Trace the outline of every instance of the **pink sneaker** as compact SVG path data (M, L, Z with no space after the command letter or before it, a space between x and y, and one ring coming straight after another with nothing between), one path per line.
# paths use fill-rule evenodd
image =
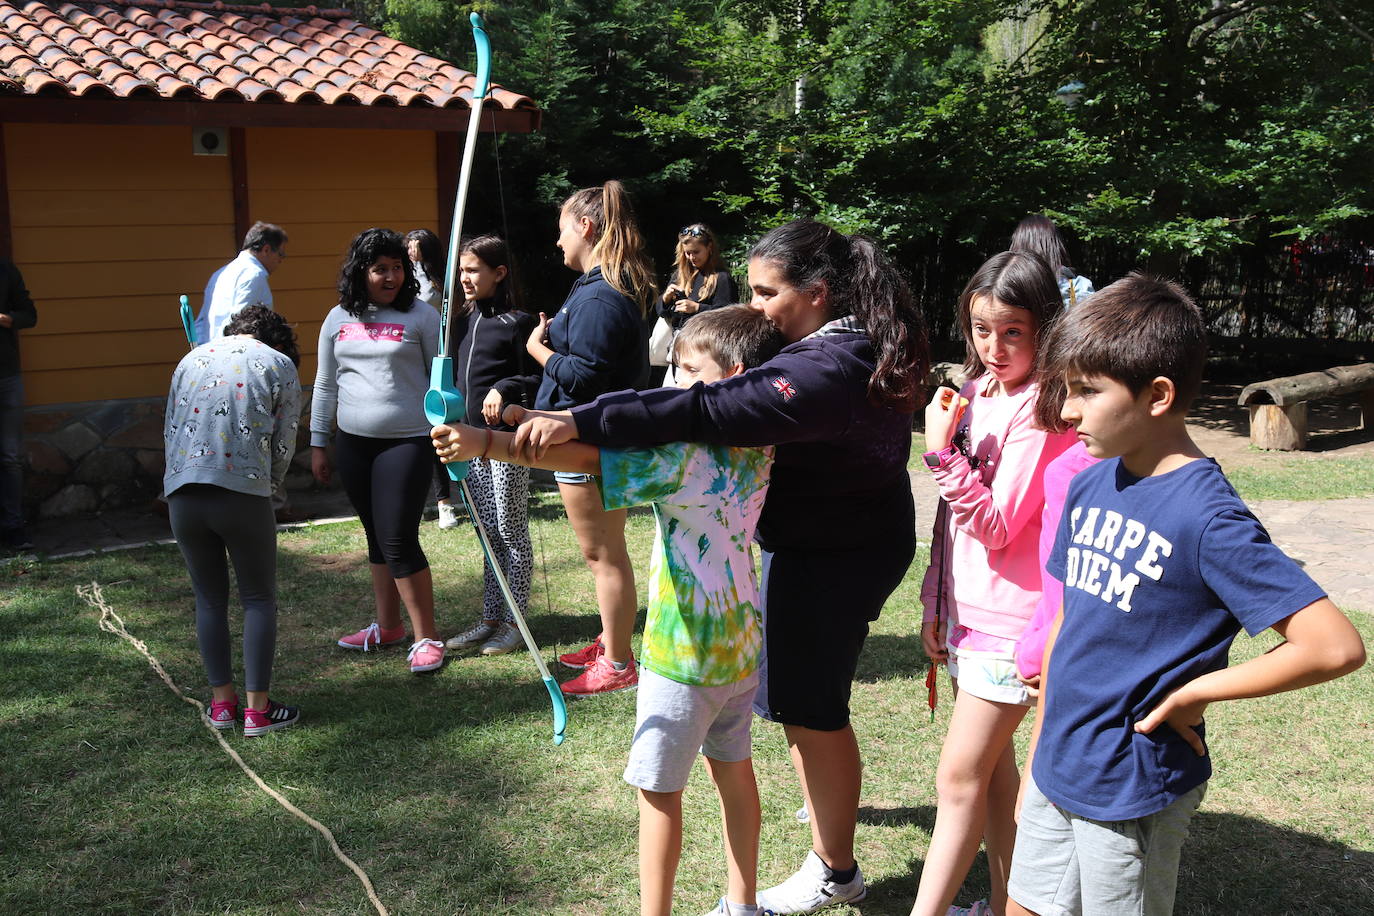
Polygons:
M443 642L432 639L422 639L411 646L408 656L412 673L421 673L439 668L443 665L445 654L445 646Z
M292 726L299 721L300 712L298 707L288 706L269 700L268 708L260 710L249 708L245 709L243 737L257 737L272 731Z
M574 697L584 697L637 688L638 683L637 666L632 657L624 670L617 670L602 654L580 675L560 686L564 694Z
M209 710L205 716L211 726L218 730L226 730L234 728L239 716L239 701L236 695L230 701L212 701Z
M606 651L600 633L594 641L576 652L564 654L558 657L559 662L566 667L575 670L584 670Z
M407 638L404 625L399 625L395 628L383 629L375 622L357 632L339 639L337 645L343 648L358 650L369 651L370 647L378 647L394 645L405 642Z

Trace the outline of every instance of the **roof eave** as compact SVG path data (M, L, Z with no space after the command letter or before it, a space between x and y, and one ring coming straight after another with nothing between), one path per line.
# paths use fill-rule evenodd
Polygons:
M184 125L199 127L293 127L422 130L465 132L471 115L468 107L326 105L308 104L195 101L152 99L112 99L0 94L0 122L35 123ZM533 108L503 109L485 105L481 120L481 132L530 133L540 128L541 110Z

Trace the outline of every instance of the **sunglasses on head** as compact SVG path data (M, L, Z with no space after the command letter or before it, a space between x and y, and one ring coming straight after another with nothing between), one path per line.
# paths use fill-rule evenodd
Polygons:
M706 237L709 233L704 227L697 225L691 225L683 228L679 230L679 237Z

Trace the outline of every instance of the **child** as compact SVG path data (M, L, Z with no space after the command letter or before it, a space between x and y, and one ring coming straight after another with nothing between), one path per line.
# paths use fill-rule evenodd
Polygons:
M457 315L454 343L456 382L465 399L465 423L499 427L505 404L532 405L541 372L524 345L538 322L534 316L521 310L510 270L507 245L500 237L487 235L465 241L460 248L459 275L465 300ZM467 484L476 510L491 537L493 550L522 613L527 605L532 571L532 553L528 524L529 468L503 461L478 458L472 462ZM504 600L491 566L485 566L482 619L464 632L447 640L447 649L466 650L478 645L483 656L506 654L522 646L524 641Z
M760 810L751 762L750 725L762 641L758 590L750 545L764 501L772 459L771 450L679 443L648 449L605 449L574 442L549 448L538 466L598 475L607 508L652 503L658 527L651 566L649 611L643 642L636 726L625 779L640 790L641 914L669 914L682 834L681 794L699 748L720 794L729 877L727 892L713 913L754 914ZM693 317L676 337L674 357L679 385L711 384L764 362L781 348L782 340L761 311L735 305ZM483 453L508 454L512 435L462 426L434 428L435 445L444 460L460 460Z
M544 315L527 342L528 352L544 369L535 405L540 410L563 410L592 400L603 393L643 386L648 373L644 320L649 304L656 298L651 267L629 197L619 181L607 181L603 186L579 190L565 201L560 211L558 242L566 266L581 273L558 312L549 320ZM594 580L602 633L585 648L558 657L566 667L583 670L583 674L561 685L564 692L574 696L591 696L635 687L637 675L629 644L638 607L634 576L624 538L625 511L606 509L591 475L559 471L555 475L568 517Z
M1185 424L1188 406L1198 392L1207 351L1201 312L1175 283L1133 273L1075 307L1073 320L1055 329L1053 347L1067 370L1063 416L1098 463L1072 481L1049 568L1064 584L1064 603L1047 640L1036 724L1033 731L1009 892L1009 914L1123 912L1165 915L1172 911L1181 848L1211 773L1202 715L1210 702L1264 696L1332 679L1363 664L1365 649L1356 630L1310 578L1275 545L1214 464L1192 443ZM1284 639L1275 649L1228 669L1228 647L1242 626L1251 636L1271 627Z
M1015 676L1014 648L1039 599L1038 543L1044 467L1073 441L1054 412L1038 413L1037 345L1047 325L1061 309L1052 270L1035 254L1011 251L990 258L970 280L959 301L959 314L967 348L966 369L970 377L956 398L950 389L939 389L926 409L927 465L932 471L944 502L933 533L932 559L923 584L923 643L930 658L946 663L957 688L954 711L936 775L939 809L912 914L942 916L968 911L950 906L977 852L980 836L986 839L992 886L991 912L1002 914L1015 831L1013 815L1019 780L1011 739L1031 700ZM971 908L975 916L989 911L982 900Z

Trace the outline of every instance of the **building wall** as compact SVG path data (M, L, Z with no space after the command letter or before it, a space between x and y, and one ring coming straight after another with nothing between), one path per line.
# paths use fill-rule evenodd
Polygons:
M4 125L14 256L39 310L39 325L22 336L27 403L41 405L163 395L172 370L186 348L178 315L178 296L185 293L198 311L208 276L238 251L228 157L193 156L190 127L29 124ZM250 217L282 224L290 236L287 260L271 279L276 309L295 323L305 360L301 368L303 384L312 383L318 325L334 302L338 266L349 241L362 228L385 225L400 231L437 225L435 146L432 132L253 127L245 131Z
M22 332L21 345L26 394L27 510L39 517L95 511L156 496L161 480L161 406L172 371L187 349L179 318L178 297L185 293L198 312L208 276L238 251L229 158L193 156L191 127L28 124L4 124L14 262L20 267L39 312L38 327ZM313 385L319 326L333 304L339 264L352 236L370 226L437 228L435 139L433 132L291 128L250 128L245 131L249 221L261 219L281 224L289 233L288 257L271 278L275 308L295 324L302 354L301 383Z

